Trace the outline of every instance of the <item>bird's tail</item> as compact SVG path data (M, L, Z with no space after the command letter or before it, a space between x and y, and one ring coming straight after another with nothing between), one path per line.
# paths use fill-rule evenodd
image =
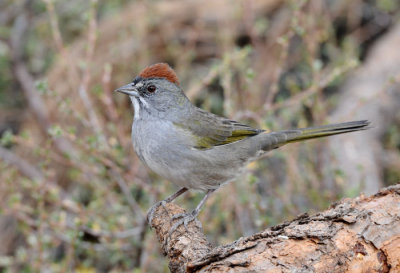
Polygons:
M267 143L265 143L264 150L268 150L272 149L277 148L285 144L290 143L311 139L329 136L339 134L347 133L361 130L365 130L369 128L370 122L366 120L362 120L360 121L354 121L336 124L332 124L328 125L313 127L282 131L269 133Z
M297 129L298 133L288 138L287 143L294 142L302 141L304 140L323 137L351 132L368 129L370 122L366 120L362 120L360 121L355 121L343 123L326 125L322 126L312 127L300 129Z

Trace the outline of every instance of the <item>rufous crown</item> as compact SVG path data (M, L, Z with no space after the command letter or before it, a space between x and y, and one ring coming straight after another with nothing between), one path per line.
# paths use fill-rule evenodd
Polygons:
M164 78L171 82L176 84L179 85L179 81L177 76L174 70L166 63L159 63L146 67L139 75L140 77L145 78Z

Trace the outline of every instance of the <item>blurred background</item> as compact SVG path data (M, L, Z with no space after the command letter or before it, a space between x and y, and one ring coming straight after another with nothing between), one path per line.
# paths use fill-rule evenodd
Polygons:
M133 110L128 97L112 93L114 89L131 81L144 67L157 62L168 62L176 71L187 96L197 105L209 111L267 130L277 130L362 119L371 119L374 128L366 131L286 146L270 153L270 157L251 164L246 175L218 190L208 201L199 217L208 238L215 245L227 243L305 213L320 211L341 198L373 193L382 187L400 181L400 2L396 0L283 0L209 1L47 0L0 0L0 272L168 272L167 261L162 255L154 234L146 225L145 216L149 207L175 191L175 186L147 170L132 151L130 134ZM204 195L199 192L191 192L175 201L190 211Z

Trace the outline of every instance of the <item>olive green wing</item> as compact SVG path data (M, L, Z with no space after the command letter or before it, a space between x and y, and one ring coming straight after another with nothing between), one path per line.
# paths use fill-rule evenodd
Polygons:
M179 126L190 133L190 135L194 138L195 142L194 148L201 149L209 149L213 147L232 143L256 135L264 131L260 129L256 129L238 122L231 120L212 114L201 109L197 109L196 113L186 117L185 121L175 125ZM183 127L182 124L186 124Z

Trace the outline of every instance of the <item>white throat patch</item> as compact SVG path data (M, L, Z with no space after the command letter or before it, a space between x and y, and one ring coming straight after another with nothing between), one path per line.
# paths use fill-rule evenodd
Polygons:
M136 97L130 96L130 98L134 107L134 120L138 120L140 117L140 107L138 99Z
M140 97L139 98L132 96L130 96L130 98L133 104L134 108L134 120L136 120L140 118L140 105L141 103L143 107L148 108L149 108L147 101L144 98Z

